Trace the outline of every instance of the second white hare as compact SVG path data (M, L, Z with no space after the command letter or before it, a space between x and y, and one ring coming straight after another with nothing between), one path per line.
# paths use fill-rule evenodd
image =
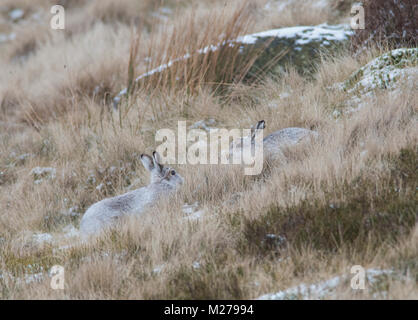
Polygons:
M290 127L283 129L274 132L267 136L263 140L263 148L264 156L268 159L275 159L282 156L282 149L287 146L295 145L302 141L312 138L318 138L318 133L314 131L307 129L295 127ZM239 150L241 153L247 144L252 146L255 144L255 137L257 133L261 130L265 129L265 121L261 119L256 125L252 127L251 136L241 138L237 141L233 141L230 146L230 157L232 157L234 150ZM251 143L250 144L245 140L248 140L251 139Z
M87 235L96 233L113 224L120 218L124 216L141 214L146 208L154 204L159 200L161 196L166 196L176 189L184 180L173 168L165 167L160 163L160 158L157 152L153 152L152 158L145 154L141 155L141 160L144 166L151 174L151 180L149 185L115 197L102 200L92 205L85 213L80 223L80 231L82 235Z

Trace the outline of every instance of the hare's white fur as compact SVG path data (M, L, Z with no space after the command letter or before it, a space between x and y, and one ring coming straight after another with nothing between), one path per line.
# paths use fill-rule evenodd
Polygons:
M152 157L145 155L141 155L141 160L144 166L151 174L151 181L149 185L115 197L105 199L94 204L86 211L80 223L80 231L83 236L94 234L114 224L120 217L131 215L138 215L144 212L146 208L156 203L161 196L167 195L176 189L176 187L183 183L183 179L176 171L171 168L165 167L161 165L158 153L154 152Z
M282 151L284 147L295 145L310 138L317 138L318 134L317 132L307 129L295 127L291 127L276 131L267 136L263 140L263 148L264 156L268 159L276 159L282 156ZM251 136L243 137L237 141L233 141L230 146L230 157L232 157L234 150L242 151L247 146L253 146L255 143L255 135L265 128L265 121L261 120L254 126L252 128ZM248 142L251 138L251 144Z

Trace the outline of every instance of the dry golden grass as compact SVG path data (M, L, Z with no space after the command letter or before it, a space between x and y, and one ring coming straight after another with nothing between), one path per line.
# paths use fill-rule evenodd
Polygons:
M133 1L125 0L116 15L110 2L92 18L92 22L71 30L70 35L45 31L48 35L24 61L12 61L9 53L1 55L0 96L0 297L4 299L223 299L250 299L303 283L314 283L350 272L351 265L395 270L396 275L384 281L385 295L376 297L376 287L358 293L345 284L338 288L337 299L417 299L417 197L417 92L405 86L396 95L381 90L363 109L335 118L332 111L342 108L349 95L329 88L332 84L340 82L380 52L373 50L354 58L347 52L323 59L314 80L307 80L291 70L281 79L270 79L253 86L231 81L228 56L234 59L234 51L205 55L203 63L198 57L174 67L172 74L161 74L137 86L116 113L112 110L110 98L129 83L129 60L136 76L160 64L219 41L219 35L232 39L240 34L277 26L320 23L331 20L330 9L302 9L313 13L308 16L292 7L294 14L285 22L277 22L277 17L263 10L266 1L231 1L224 9L224 1L206 2L169 1L175 13L165 21L138 22L146 31L134 33L131 25ZM109 232L87 243L79 243L76 238L66 238L64 228L71 223L77 227L81 216L62 215L73 206L80 215L94 202L148 184L148 176L139 159L139 154L155 150L154 134L160 128L177 128L177 120L195 121L214 117L225 128L247 128L262 118L267 120L266 134L284 127L297 126L318 130L321 138L311 145L286 150L287 161L267 164L261 176L244 176L242 168L235 166L177 166L186 181L184 187L141 217L128 220ZM65 291L52 290L46 271L56 263L65 267ZM36 185L30 171L37 166L56 168L56 177ZM206 213L200 220L187 220L181 206L197 202ZM80 19L99 2L72 7L70 13ZM51 233L54 243L41 245L33 241L33 233ZM281 235L287 239L283 244L267 241L266 234ZM26 283L25 276L39 272L45 275L40 281ZM227 90L216 91L212 82L229 83ZM177 86L171 77L181 73L185 76ZM147 56L152 58L152 66L141 63ZM138 47L130 46L137 35ZM12 50L23 46L18 40ZM215 66L221 67L208 76Z

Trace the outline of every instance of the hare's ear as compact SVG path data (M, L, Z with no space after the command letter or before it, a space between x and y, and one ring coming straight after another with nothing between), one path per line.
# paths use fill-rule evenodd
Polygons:
M262 120L258 122L256 126L256 129L265 129L265 122L266 121Z
M142 162L144 166L148 171L152 171L154 168L154 166L153 159L149 156L145 154L142 154L140 157Z
M154 151L153 154L153 161L154 167L159 169L159 171L162 171L163 167L163 165L161 163L161 158L159 154L157 153L159 152Z
M252 129L251 141L254 142L255 140L255 136L258 130L263 130L265 127L265 122L266 121L263 120L259 121L256 125L254 130L254 126Z

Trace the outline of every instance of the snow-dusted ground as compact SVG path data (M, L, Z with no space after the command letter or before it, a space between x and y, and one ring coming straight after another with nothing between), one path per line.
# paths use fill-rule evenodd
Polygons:
M376 89L393 89L397 87L397 83L400 79L409 83L414 84L414 76L416 76L418 72L418 48L399 48L386 53L376 58L361 68L356 72L344 83L339 85L350 93L357 93L364 94Z
M303 283L297 286L292 287L285 290L274 293L266 294L259 297L258 300L291 300L296 299L311 300L317 299L332 298L337 288L341 285L347 282L347 285L350 286L350 280L354 275L343 275L341 276L337 276L327 280L313 284L308 285ZM366 285L375 283L381 276L385 276L393 274L393 270L366 269Z
M35 184L39 184L43 182L45 178L46 179L54 179L56 176L56 170L55 168L47 167L36 167L31 170L30 174L33 175Z
M13 9L13 10L9 12L9 16L12 21L16 21L22 18L25 14L25 12L21 9Z
M243 36L236 39L236 42L246 44L253 44L260 38L270 37L287 38L297 38L295 45L303 45L313 41L342 41L347 40L352 33L345 25L338 25L330 26L326 24L322 24L317 26L300 26L284 28L274 29L258 33Z
M349 114L357 111L368 105L375 97L375 89L381 89L390 90L391 94L399 94L401 86L405 85L409 88L416 89L416 84L418 80L418 48L399 48L386 53L374 59L351 75L347 80L341 83L338 83L334 86L339 90L343 90L352 95L346 102L347 109L343 113ZM342 113L336 110L333 114L338 117Z
M8 281L13 282L17 284L25 283L26 284L30 284L35 282L39 282L43 281L44 277L45 277L46 273L42 272L44 268L40 267L41 272L32 272L32 265L29 265L25 267L28 271L21 277L16 277L14 276L10 273L0 273L0 280L1 280L7 283Z
M14 33L10 33L12 34L0 34L0 44L10 41L14 40L16 38L16 34Z

